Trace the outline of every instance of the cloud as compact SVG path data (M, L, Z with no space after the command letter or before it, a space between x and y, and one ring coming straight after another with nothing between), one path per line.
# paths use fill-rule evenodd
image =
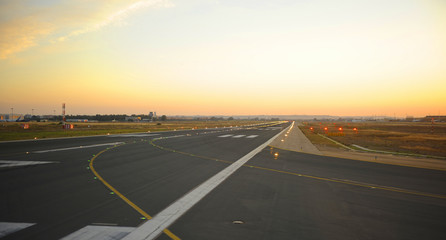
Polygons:
M82 28L73 31L67 35L62 36L57 38L58 41L64 41L72 37L84 34L91 32L97 31L109 25L114 24L123 25L123 20L128 17L132 13L141 9L150 7L151 8L155 8L172 7L173 4L166 0L146 0L144 1L138 1L124 8L117 11L110 15L105 19L98 23Z
M73 37L97 31L109 25L123 25L125 19L137 11L146 8L160 8L171 7L174 5L168 0L145 0L133 1L130 5L128 1L120 0L115 0L79 1L64 1L60 4L56 5L39 5L21 0L0 3L0 59L6 59L17 53L38 45L46 39L54 39L49 41L53 43L64 41Z
M24 50L30 47L37 45L37 40L41 37L47 35L53 31L54 27L50 24L45 22L41 22L37 20L32 17L27 17L20 19L16 19L12 21L4 23L0 23L0 59L5 59L13 54Z

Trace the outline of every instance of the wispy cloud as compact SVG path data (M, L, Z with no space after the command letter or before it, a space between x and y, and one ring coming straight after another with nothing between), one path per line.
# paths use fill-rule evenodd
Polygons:
M100 0L93 2L88 1L89 7L84 7L87 3L81 4L74 2L65 2L61 5L40 6L24 1L12 1L0 4L0 40L0 59L6 59L17 53L38 45L47 39L53 43L67 40L73 37L97 31L109 25L123 25L125 19L137 11L146 8L160 8L171 7L174 5L168 0L145 0L133 1L130 5L125 5L128 1L117 0L113 1L105 1Z
M51 24L39 21L31 17L26 17L28 18L18 19L4 23L0 23L0 59L5 59L9 56L13 54L24 50L30 47L37 45L36 41L41 37L47 35L52 32L54 28Z
M96 24L92 25L73 31L67 35L57 38L58 41L64 41L69 38L91 32L97 31L107 26L115 23L116 24L122 25L122 21L126 18L132 13L138 10L145 8L155 8L172 7L173 5L172 3L166 0L146 0L142 1L138 1L126 7L115 12L102 21Z

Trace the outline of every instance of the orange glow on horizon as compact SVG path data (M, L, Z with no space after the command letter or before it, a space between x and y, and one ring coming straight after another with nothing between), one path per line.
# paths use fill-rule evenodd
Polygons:
M36 108L38 114L52 114L59 111L61 102L67 102L67 114L135 114L153 111L168 115L305 115L419 117L446 114L446 4L440 1L393 1L385 5L373 1L339 2L325 0L315 3L311 2L302 7L299 1L279 1L272 12L269 4L260 1L256 6L232 0L224 4L193 2L178 3L170 1L101 1L86 8L75 7L74 0L39 3L3 4L4 18L0 19L0 77L2 84L0 91L0 113L8 113L10 108L23 115ZM184 26L201 26L196 28L188 28Z

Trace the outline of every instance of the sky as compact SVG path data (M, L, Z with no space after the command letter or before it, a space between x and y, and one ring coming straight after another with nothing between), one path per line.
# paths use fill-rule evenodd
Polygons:
M317 0L311 1L297 0L77 0L2 0L0 6L0 113L13 113L60 114L62 103L66 103L66 114L145 114L154 110L159 115L314 115L359 116L383 115L402 117L409 116L446 115L446 2L442 0Z

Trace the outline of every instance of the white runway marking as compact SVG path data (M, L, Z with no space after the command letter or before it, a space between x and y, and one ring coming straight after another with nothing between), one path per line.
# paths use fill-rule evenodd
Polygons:
M118 145L123 143L125 142L116 142L112 143L108 143L100 144L90 145L74 147L65 148L53 149L49 150L35 151L32 153L44 153L51 152L62 151L78 149L87 148L97 147L113 145Z
M22 223L4 222L0 222L0 238L1 238L17 231L24 229L33 225L35 224L33 223Z
M4 160L0 160L0 168L14 167L32 165L47 164L51 163L55 163L57 162L39 161L22 161Z
M233 134L226 134L228 135L223 135L217 137L222 137L223 138L233 136Z
M288 127L276 135L244 156L221 171L176 201L152 218L125 237L124 240L155 239L163 230L167 228L203 198L232 174L268 145L277 137L288 129Z
M130 227L108 226L87 226L61 239L64 240L93 240L97 239L106 240L112 240L121 239L127 235L135 229L134 227Z
M245 137L247 138L254 138L258 136L259 135L251 135L249 136Z
M250 136L242 135L238 135L229 134L225 135L218 136L218 137L225 138L229 137L234 138L242 138L244 137L249 139L254 138L259 136L257 135L248 135Z
M164 139L177 138L187 136L185 135L175 135L173 136L162 137L156 138L153 140L160 140Z
M247 135L236 135L231 138L240 138L245 136Z
M161 134L148 134L144 133L142 134L126 134L112 135L107 136L109 137L144 137L157 136Z
M265 128L265 130L278 130L283 128L280 127L267 127L269 128Z

